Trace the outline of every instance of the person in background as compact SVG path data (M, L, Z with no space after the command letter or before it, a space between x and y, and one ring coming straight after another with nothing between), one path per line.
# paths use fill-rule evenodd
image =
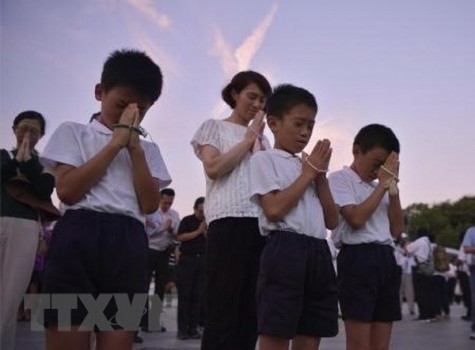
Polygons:
M459 234L460 246L459 251L456 262L457 269L456 273L462 301L466 309L466 314L460 317L465 321L471 321L472 309L472 303L470 281L470 273L468 265L469 263L469 256L465 252L463 246L463 242L465 231L464 231Z
M38 243L40 238L40 228L39 215L36 209L12 196L7 189L10 182L21 177L22 181L27 184L29 192L35 197L49 202L54 188L54 176L46 170L40 162L35 146L45 133L46 121L41 113L34 111L24 111L16 116L13 122L12 129L16 139L16 147L11 151L1 149L1 167L0 246L0 346L1 350L9 350L14 349L17 318L17 312L32 275Z
M165 188L160 191L159 209L156 212L147 216L146 221L146 229L149 237L148 252L148 284L149 286L154 276L154 288L153 293L158 295L160 299L160 305L150 305L150 309L162 310L166 283L168 279L170 253L174 250L174 243L180 219L178 212L171 208L173 204L175 196L175 191L171 188ZM147 332L158 331L166 331L165 327L161 326L159 330L149 329L147 314L145 314L142 323L142 329Z
M195 200L193 208L194 214L184 217L181 221L178 230L177 239L180 243L180 258L177 267L178 307L178 331L177 338L181 340L186 339L201 339L201 335L198 330L201 306L203 300L205 276L205 266L206 234L207 226L204 214L204 208L205 197L200 197Z
M419 314L416 320L426 322L434 321L436 313L436 302L434 276L422 273L418 268L418 264L433 260L432 244L433 236L426 228L419 228L416 233L417 239L412 242L406 243L405 248L407 253L414 258L415 262L413 270L413 280L416 302L417 302Z
M397 242L395 251L398 255L398 263L401 267L401 286L400 290L401 302L405 301L408 309L408 313L412 316L415 315L415 305L414 290L412 272L412 268L415 263L413 257L408 255L404 248L404 247L408 242L408 237L406 233L402 233L399 240Z
M164 292L164 299L165 307L172 307L173 297L174 292L176 292L176 267L178 258L177 257L177 249L179 252L179 242L174 240L173 247L169 250L171 250L168 266L168 277L165 285Z
M450 269L450 265L449 258L446 251L444 246L438 244L433 248L434 262L434 268L435 270L433 279L434 281L435 303L435 316L436 320L441 320L449 318L450 314L450 310L448 296L448 273Z
M475 278L475 226L471 226L466 230L462 244L463 250L466 255L467 253L467 264L469 269L470 277L471 299L471 328L470 339L475 340Z
M49 224L43 224L41 228L41 236L40 240L36 254L34 267L32 275L27 290L28 294L33 297L40 292L42 286L44 271L45 262L48 250L49 245L51 240L52 229ZM17 319L21 321L30 321L31 317L31 308L24 308L24 303L22 303L19 312Z
M258 207L249 201L249 162L252 152L271 146L262 132L264 127L264 114L262 110L271 91L271 86L264 76L254 71L243 71L235 75L222 91L222 97L232 110L230 116L222 120L210 119L205 121L196 132L191 142L196 155L202 162L206 177L206 189L205 216L208 224L206 260L206 323L201 346L203 350L227 349L254 350L257 338L257 327L255 295L260 256L265 243L264 238L260 235L257 218L258 214Z

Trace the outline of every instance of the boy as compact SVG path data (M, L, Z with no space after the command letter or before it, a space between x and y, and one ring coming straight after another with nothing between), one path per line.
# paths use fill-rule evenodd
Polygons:
M354 159L351 166L330 174L329 180L333 196L339 208L342 219L337 229L332 233L341 238L342 247L337 258L338 284L339 301L345 326L347 349L388 349L392 326L392 322L401 319L399 289L400 274L394 257L394 240L403 232L404 222L397 186L399 165L398 156L400 143L390 128L377 124L371 124L361 129L355 137L353 148Z
M131 299L135 293L147 293L147 237L144 229L145 215L156 211L159 203L159 189L169 184L171 180L157 145L139 139L139 125L147 111L158 98L162 87L162 76L160 68L145 53L133 50L120 50L112 53L104 64L100 83L95 86L95 97L101 104L101 113L87 125L70 122L61 124L46 145L43 155L44 161L51 163L55 168L57 195L67 210L55 226L46 267L43 293L87 294L96 299L102 294L127 293ZM89 312L79 300L77 309L71 309L71 325L63 325L53 309L45 311L47 349L89 349L90 331L97 331L97 349L131 349L135 331L111 323L117 313L117 307L113 299L105 308L103 313L109 323L107 329L98 329L97 325L82 324Z
M261 232L268 240L261 258L257 292L259 344L261 350L288 349L291 338L293 349L318 349L320 337L336 336L338 330L337 319L337 301L336 278L330 251L326 239L326 228L332 229L338 225L338 212L332 198L326 176L332 150L328 140L318 141L309 156L303 153L302 159L296 155L301 152L310 140L317 111L317 104L313 95L305 89L289 85L279 85L267 101L267 122L275 138L274 148L256 153L251 159L250 175L251 183L251 199L260 205L259 224Z

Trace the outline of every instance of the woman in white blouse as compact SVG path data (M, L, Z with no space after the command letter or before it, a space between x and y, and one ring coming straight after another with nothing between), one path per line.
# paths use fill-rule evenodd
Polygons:
M206 191L205 216L208 223L206 262L206 324L202 344L202 350L219 349L229 349L254 350L257 337L255 294L260 254L265 242L259 231L257 218L258 214L257 208L249 199L249 161L252 153L270 146L263 134L264 124L264 114L263 109L272 89L266 78L255 71L244 71L235 75L230 82L222 91L222 99L233 109L229 117L222 120L210 119L205 121L196 132L191 143L198 158L202 161L206 177Z

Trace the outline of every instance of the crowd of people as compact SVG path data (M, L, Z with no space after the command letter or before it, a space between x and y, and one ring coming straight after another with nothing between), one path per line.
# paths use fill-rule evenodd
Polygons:
M467 321L471 321L471 289L469 281L469 270L470 262L465 258L467 257L462 244L457 255L449 253L445 247L434 242L434 235L424 228L420 228L417 233L415 241L411 241L405 232L396 240L395 256L401 271L400 298L406 303L407 311L415 321L430 322L445 320L450 318L450 307L455 303L462 303L467 313L460 318ZM421 267L425 262L429 264L425 267Z
M66 328L56 308L45 308L43 318L47 349L131 349L133 342L141 342L140 332L166 331L165 327L149 317L160 313L167 291L175 286L178 293L177 339L201 339L202 350L234 349L249 350L304 349L318 349L322 337L334 337L338 332L338 316L343 320L347 349L389 349L393 323L402 317L401 301L406 300L409 312L422 321L443 319L450 315L450 280L464 269L472 288L466 316L472 320L472 335L475 339L475 321L473 309L475 282L475 227L469 228L463 238L457 271L444 259L442 250L433 247L429 233L421 229L413 243L406 238L398 184L400 143L391 128L375 123L363 126L354 137L351 164L328 175L333 147L329 139L318 140L308 154L304 152L311 139L318 110L317 98L303 87L284 83L272 88L267 79L255 70L236 73L220 93L230 109L228 118L204 120L191 140L191 147L202 164L206 180L206 194L194 200L193 213L182 218L172 207L176 192L169 186L172 180L157 144L140 137L147 133L139 126L147 111L161 95L163 79L160 67L141 50L116 50L105 61L99 83L95 87L95 98L100 104L100 112L94 114L89 123L65 122L53 132L40 156L33 147L45 133L45 118L36 111L21 112L12 123L17 142L13 151L1 150L2 167L0 272L1 349L14 349L16 320L31 317L18 309L28 286L45 294L83 294L97 298L105 294L150 295L158 296L145 303L141 323L130 329L116 322L102 330L88 315L87 305L81 302L72 310ZM103 316L108 320L115 319L121 305L113 298L104 305ZM61 213L54 207L50 200L54 187L61 202ZM263 133L266 123L275 138L273 147ZM51 237L41 228L51 221L55 222ZM32 273L39 253L38 269L41 275Z

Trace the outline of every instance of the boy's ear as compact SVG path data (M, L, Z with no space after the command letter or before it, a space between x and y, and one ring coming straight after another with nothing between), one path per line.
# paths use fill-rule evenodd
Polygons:
M274 132L277 124L277 118L271 115L267 115L266 117L268 126L272 132Z
M355 156L361 153L361 149L359 145L353 145L353 149L352 150L353 156Z
M95 85L95 97L97 101L102 101L102 97L103 91L102 85L99 83Z

